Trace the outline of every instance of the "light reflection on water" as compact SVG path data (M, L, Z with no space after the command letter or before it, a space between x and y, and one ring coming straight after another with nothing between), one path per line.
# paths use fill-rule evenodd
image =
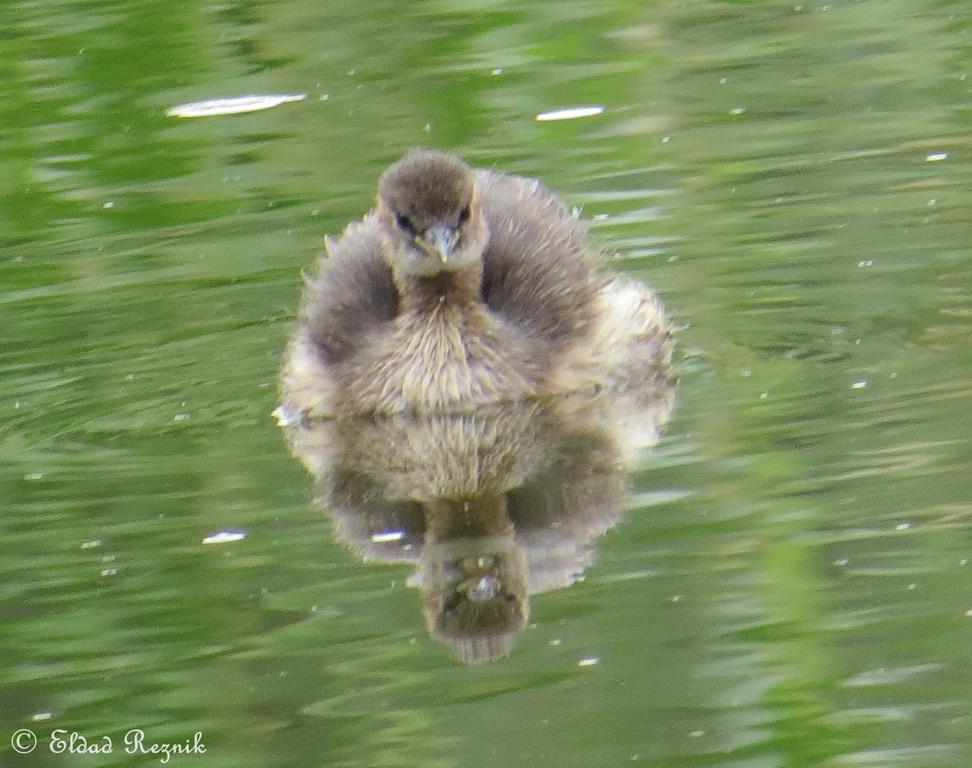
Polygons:
M115 3L84 14L71 4L5 6L2 62L9 93L0 105L0 317L2 324L0 523L0 745L18 727L77 729L91 736L139 727L176 740L203 729L209 764L602 765L623 763L744 766L809 765L962 768L972 762L969 665L972 322L967 130L969 13L958 4L923 0L917 3L524 5L486 11L459 2L369 7L295 2L198 10L163 2ZM584 581L536 600L512 658L497 664L462 668L424 635L400 565L362 564L334 540L268 415L276 403L275 373L299 292L299 275L323 237L368 210L377 172L413 143L450 147L478 164L541 177L589 216L615 267L652 281L682 326L680 407L662 442L633 471L625 519L601 538ZM303 92L306 101L255 114L180 122L163 114L173 104L225 95ZM538 124L535 115L581 104L604 104L602 115ZM208 534L245 528L247 540L204 547Z

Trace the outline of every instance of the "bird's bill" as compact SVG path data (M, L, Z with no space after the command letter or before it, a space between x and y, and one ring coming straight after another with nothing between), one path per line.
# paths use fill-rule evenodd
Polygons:
M417 244L430 256L437 258L444 264L448 263L456 240L456 231L448 226L438 224L431 227L421 236L416 239Z

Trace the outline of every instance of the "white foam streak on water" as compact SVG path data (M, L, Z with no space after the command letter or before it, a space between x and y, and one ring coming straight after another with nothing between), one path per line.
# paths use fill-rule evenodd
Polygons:
M575 119L592 116L600 114L605 111L605 107L598 105L575 107L536 114L535 120L539 122L548 122Z
M267 94L265 95L252 95L239 97L211 99L174 105L165 112L167 116L186 118L193 118L247 113L269 109L285 103L300 101L306 99L306 94Z
M211 534L205 537L202 542L204 544L218 544L229 543L244 540L247 536L247 532L240 530L227 530Z

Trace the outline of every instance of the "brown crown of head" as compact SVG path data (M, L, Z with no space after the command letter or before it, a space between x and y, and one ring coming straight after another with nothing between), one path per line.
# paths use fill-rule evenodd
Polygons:
M455 156L444 152L428 150L412 150L387 170L379 181L378 194L379 202L391 215L402 218L403 222L416 231L421 232L437 222L455 228L459 227L468 216L474 197L474 175L470 168Z

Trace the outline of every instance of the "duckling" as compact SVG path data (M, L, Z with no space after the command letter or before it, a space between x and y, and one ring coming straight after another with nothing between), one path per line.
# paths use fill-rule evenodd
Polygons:
M538 181L470 167L453 154L422 149L411 151L384 173L379 182L375 208L336 240L328 238L317 274L308 279L295 333L289 345L281 377L284 407L305 417L378 414L455 412L491 403L516 401L611 385L638 385L667 374L671 351L671 332L660 301L645 286L598 274L584 224Z

